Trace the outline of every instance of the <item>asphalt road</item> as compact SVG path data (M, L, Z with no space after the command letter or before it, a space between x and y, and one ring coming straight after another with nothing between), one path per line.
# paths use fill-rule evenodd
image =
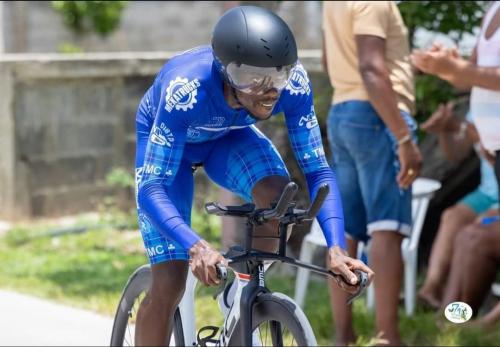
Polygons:
M67 306L18 293L0 290L0 346L28 346L32 345L41 346L109 346L112 326L112 318L99 315L95 313Z

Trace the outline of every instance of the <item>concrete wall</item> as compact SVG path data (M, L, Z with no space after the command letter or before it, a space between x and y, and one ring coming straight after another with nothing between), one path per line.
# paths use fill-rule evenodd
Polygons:
M78 211L95 209L102 197L110 191L104 181L106 175L114 166L125 166L133 172L135 148L135 112L140 99L158 71L171 54L167 52L159 53L99 53L74 55L48 54L7 54L0 57L0 193L0 218L12 219L52 215L62 215ZM303 51L300 55L307 69L318 72L320 68L319 51Z
M36 52L57 52L60 44L70 42L83 48L85 52L110 51L181 51L197 45L209 43L212 27L224 10L224 6L230 6L229 1L129 1L123 13L120 27L108 37L102 38L95 34L77 35L64 26L60 15L53 10L49 1L0 1L0 52L13 53ZM285 19L296 36L299 47L303 49L316 49L321 47L321 1L282 1L275 7L277 13Z

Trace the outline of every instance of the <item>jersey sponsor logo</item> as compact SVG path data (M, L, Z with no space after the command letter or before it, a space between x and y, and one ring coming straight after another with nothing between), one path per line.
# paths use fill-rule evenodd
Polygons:
M165 253L164 249L162 245L157 245L155 246L149 247L147 248L147 252L149 257L153 257L157 255L161 255Z
M316 158L320 158L320 157L325 155L323 147L319 147L314 149L313 148L313 152L316 157Z
M314 110L314 106L311 106L311 112L307 115L306 116L302 116L299 121L299 126L303 126L305 125L307 129L311 129L317 126L318 125L318 121Z
M145 165L144 168L144 172L147 174L152 174L158 176L161 174L161 167L153 165Z
M191 139L195 139L199 137L200 135L200 131L197 129L193 128L190 126L187 131L187 137Z
M139 225L140 229L143 233L147 234L151 232L152 228L151 224L148 218L142 213L140 213L139 216Z
M168 86L166 92L166 100L165 111L171 112L173 109L186 111L189 109L193 109L194 105L197 101L196 97L197 95L197 88L200 87L200 83L198 79L190 81L186 78L176 77L176 79L171 81Z
M164 123L161 123L159 128L155 125L153 125L151 139L150 137L151 142L152 142L158 145L163 146L171 147L173 142L174 142L174 138L173 134L170 129L166 127Z
M225 117L221 117L217 116L219 117L212 117L212 123L210 125L215 127L219 127L223 125L226 119Z
M307 160L311 158L311 155L310 157L309 153L306 152L303 157L304 160Z
M305 70L300 63L293 71L291 78L285 89L289 91L291 95L307 94L308 96L310 93L310 89L307 74Z

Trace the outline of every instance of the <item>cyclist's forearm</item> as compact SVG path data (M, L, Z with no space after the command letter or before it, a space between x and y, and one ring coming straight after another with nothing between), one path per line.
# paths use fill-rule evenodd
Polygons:
M200 236L193 230L189 226L184 220L168 196L163 186L157 183L146 183L139 188L138 197L138 202L141 209L148 217L161 234L176 241L185 249L190 249L194 244L200 240Z
M344 232L344 221L342 205L340 193L338 189L335 172L330 168L324 168L305 175L309 190L311 202L314 199L321 184L326 183L329 185L329 192L321 208L319 213L316 217L323 231L328 247L338 246L344 249L346 248L346 244Z

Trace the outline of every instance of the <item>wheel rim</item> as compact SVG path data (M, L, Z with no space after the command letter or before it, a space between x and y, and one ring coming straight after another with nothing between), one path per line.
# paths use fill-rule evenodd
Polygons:
M123 346L135 346L135 328L137 317L137 313L139 309L140 305L142 301L146 295L146 291L142 291L139 295L135 297L134 301L131 307L127 313L128 314L128 318L123 341Z

